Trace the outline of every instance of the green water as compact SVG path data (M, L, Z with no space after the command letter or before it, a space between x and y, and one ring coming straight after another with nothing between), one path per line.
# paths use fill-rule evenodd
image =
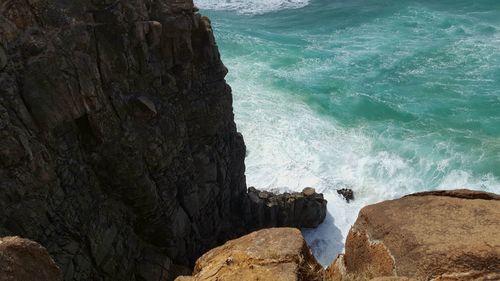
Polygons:
M200 0L195 2L211 19L223 60L229 70L228 81L233 88L236 119L239 129L243 133L249 152L246 162L248 184L263 188L285 190L299 190L306 186L313 186L325 193L329 203L329 216L326 223L317 230L304 232L319 258L326 265L342 247L342 240L361 207L367 204L422 190L459 188L463 187L500 193L500 0L442 0L438 1L382 0L247 0L220 1ZM340 199L334 190L343 187L352 188L357 196L353 204L347 204Z

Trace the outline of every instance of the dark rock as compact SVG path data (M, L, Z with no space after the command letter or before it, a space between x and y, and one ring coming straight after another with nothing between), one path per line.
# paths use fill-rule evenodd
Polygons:
M104 1L31 0L27 1L7 1L0 10L0 170L0 236L17 235L38 241L45 246L63 272L64 280L170 280L190 267L201 254L227 240L265 226L315 227L325 218L326 202L321 195L308 190L303 193L279 195L251 192L247 194L244 171L245 144L234 123L231 90L224 79L228 69L222 64L209 19L197 13L191 0L138 0Z
M337 193L344 197L344 198L348 203L352 200L354 200L354 192L350 189L342 188L344 189L341 189L337 190Z
M313 188L305 188L303 192L276 194L266 191L260 191L251 186L248 190L247 200L245 202L245 207L244 218L246 225L252 229L259 229L269 227L280 227L284 226L301 228L302 227L311 228L316 227L323 222L326 215L326 205L327 203L322 194L317 194Z
M7 64L8 60L7 58L7 54L6 54L4 49L2 45L0 43L0 70L3 70Z
M209 22L194 11L193 2L188 0L55 1L32 0L28 1L7 1L0 10L0 182L0 235L18 235L38 241L46 247L62 270L65 280L168 280L185 271L202 253L228 239L245 232L244 223L239 219L246 190L244 171L245 146L233 120L231 89L224 80L227 70L221 61Z

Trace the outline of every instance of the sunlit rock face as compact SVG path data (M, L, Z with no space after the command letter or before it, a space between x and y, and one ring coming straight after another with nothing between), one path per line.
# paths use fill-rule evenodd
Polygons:
M497 280L500 276L498 269L500 262L500 239L498 232L500 225L500 196L490 193L466 190L454 190L452 191L437 191L418 193L395 200L386 201L363 208L360 213L346 240L345 254L339 256L327 271L330 280L367 280L373 277L399 277L404 276L413 280Z

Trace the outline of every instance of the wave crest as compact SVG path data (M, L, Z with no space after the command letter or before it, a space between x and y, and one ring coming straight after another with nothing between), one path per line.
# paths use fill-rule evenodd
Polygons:
M235 11L241 14L262 14L266 13L280 10L285 9L296 9L304 7L309 4L309 0L221 0L198 0L194 2L198 7L202 9L213 10L226 10Z

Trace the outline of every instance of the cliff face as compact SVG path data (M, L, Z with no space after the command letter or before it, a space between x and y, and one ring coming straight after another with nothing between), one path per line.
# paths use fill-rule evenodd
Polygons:
M63 270L65 280L158 280L162 277L168 279L183 269L175 265L189 265L202 253L239 232L237 219L246 190L244 172L245 145L233 122L231 89L223 80L227 70L221 62L209 20L196 13L191 0L87 0L77 1L55 0L36 0L20 1L0 0L0 211L0 236L17 235L36 240L45 246Z

